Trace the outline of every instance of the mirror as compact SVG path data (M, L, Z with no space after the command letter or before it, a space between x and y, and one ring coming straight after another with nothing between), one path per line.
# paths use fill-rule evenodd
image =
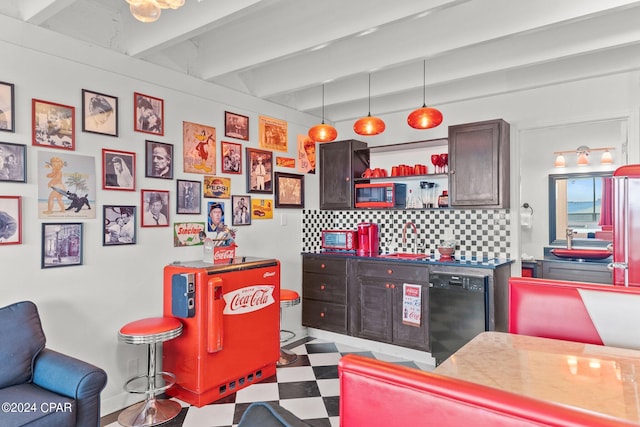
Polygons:
M573 231L574 246L587 246L606 247L612 240L611 222L612 218L612 191L611 182L612 172L591 172L587 173L573 173L549 175L549 243L553 245L566 245L567 228Z

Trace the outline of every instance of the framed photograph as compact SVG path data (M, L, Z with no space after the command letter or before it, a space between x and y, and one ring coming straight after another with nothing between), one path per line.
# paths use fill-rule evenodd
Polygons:
M177 179L177 191L176 214L201 214L201 200L202 196L201 187L201 182L195 181L183 180Z
M272 194L273 192L272 182L273 172L273 154L271 151L267 151L249 148L246 148L246 166L247 170L246 174L247 178L247 192L252 193L261 193Z
M82 89L82 131L118 137L118 98L113 96Z
M106 149L102 149L103 190L135 191L136 159L136 153Z
M231 190L231 179L215 176L204 176L204 198L215 198L230 199L231 197L230 188Z
M251 197L246 195L233 195L232 198L233 215L232 220L232 226L251 225Z
M141 190L141 205L143 209L141 227L169 227L169 191L159 190Z
M82 265L83 257L83 223L42 223L42 258L41 269L49 268Z
M75 107L50 102L36 99L32 99L32 115L33 135L32 145L69 150L75 150Z
M207 208L208 216L207 227L207 231L211 233L216 233L211 238L218 238L218 233L222 234L226 231L225 212L225 202L209 201Z
M275 208L304 208L304 175L293 174L280 172L275 172Z
M249 138L249 117L225 111L225 136L243 140L248 142Z
M103 205L103 216L104 220L103 227L103 246L124 245L136 244L136 206L110 205Z
M166 179L173 179L173 145L165 143L146 140L145 162L145 176L148 177Z
M22 243L22 236L21 231L22 227L21 210L21 196L0 196L0 245L17 244Z
M230 174L242 174L242 145L233 142L221 141L222 165L222 172Z
M164 102L162 99L134 92L134 104L135 108L134 115L134 131L147 133L164 136Z
M15 132L15 99L14 84L5 82L0 82L0 131Z
M287 123L286 121L264 116L259 116L259 147L263 149L288 152L287 127Z
M183 121L183 164L184 172L190 173L211 174L216 174L216 128L209 126Z
M20 182L25 183L27 182L26 171L26 157L27 151L25 145L4 142L0 142L0 182Z

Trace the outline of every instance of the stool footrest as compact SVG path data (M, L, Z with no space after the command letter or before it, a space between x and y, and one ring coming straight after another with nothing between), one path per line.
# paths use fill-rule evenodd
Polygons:
M154 394L165 390L174 385L176 381L176 377L173 373L167 372L157 372L153 380L155 387L149 390L149 375L141 375L130 378L124 385L124 390L131 393L146 394Z

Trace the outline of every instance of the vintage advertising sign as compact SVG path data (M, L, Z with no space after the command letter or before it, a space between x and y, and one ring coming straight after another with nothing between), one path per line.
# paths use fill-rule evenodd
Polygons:
M403 313L402 320L403 324L413 326L420 326L421 322L421 315L422 311L421 302L422 302L421 295L422 285L403 283Z
M231 196L230 190L231 184L231 179L215 176L204 176L204 189L203 193L205 198L216 198L229 199Z
M273 219L273 201L270 199L261 199L251 198L251 219Z
M281 157L277 156L276 159L276 166L290 168L294 168L295 166L295 159L293 158Z
M174 236L174 247L192 246L203 245L203 237L201 237L205 231L205 222L177 222L173 224Z
M274 289L274 285L254 285L238 289L227 293L223 295L225 302L225 306L223 314L232 315L243 314L248 313L262 309L276 302L273 296Z
M288 151L288 146L287 123L286 121L264 116L259 116L259 147L262 149L286 152Z

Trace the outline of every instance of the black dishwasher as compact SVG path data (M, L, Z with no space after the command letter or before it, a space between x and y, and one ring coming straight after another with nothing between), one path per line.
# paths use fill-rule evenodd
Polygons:
M431 352L438 365L474 337L488 328L488 276L468 275L434 272L429 275L429 329Z

